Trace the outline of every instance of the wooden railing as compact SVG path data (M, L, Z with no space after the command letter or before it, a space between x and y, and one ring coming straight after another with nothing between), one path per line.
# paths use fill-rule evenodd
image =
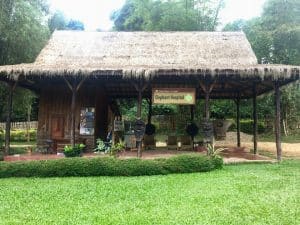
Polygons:
M38 122L36 121L33 121L29 122L12 122L11 125L11 129L19 129L23 130L24 128L24 130L28 128L31 129L37 129L38 125ZM7 124L4 123L0 123L0 129L4 130L5 129L5 125Z

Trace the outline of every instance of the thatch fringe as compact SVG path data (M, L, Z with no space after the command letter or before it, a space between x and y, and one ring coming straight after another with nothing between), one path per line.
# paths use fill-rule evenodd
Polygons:
M254 78L258 78L262 80L269 79L276 81L277 80L283 80L293 78L299 79L300 70L300 66L280 65L261 65L245 67L224 69L224 68L186 69L145 69L141 68L133 69L120 69L88 68L80 69L82 68L68 68L64 69L50 68L37 68L32 64L9 66L0 66L0 80L1 77L12 80L17 80L19 76L29 76L33 78L53 77L66 76L83 77L87 76L91 77L106 76L120 76L124 79L141 79L150 80L155 77L168 75L171 76L199 76L199 78L223 76L221 77L227 77L231 76L248 79Z

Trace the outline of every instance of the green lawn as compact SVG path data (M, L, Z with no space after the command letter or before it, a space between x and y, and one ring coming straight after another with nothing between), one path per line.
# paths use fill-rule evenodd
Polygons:
M0 179L0 224L152 224L262 224L284 224L288 225L300 224L300 160L288 161L281 164L269 164L235 165L225 166L223 170L218 170L207 173L181 174L162 176L140 177L100 177L78 178L39 178Z

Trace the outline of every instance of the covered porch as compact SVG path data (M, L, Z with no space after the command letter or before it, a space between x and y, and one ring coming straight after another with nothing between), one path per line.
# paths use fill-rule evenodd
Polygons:
M9 152L10 140L10 128L13 92L16 86L27 88L37 93L40 98L38 136L38 144L42 145L47 140L56 139L72 145L84 141L92 149L97 138L105 138L110 130L109 125L113 123L116 118L121 119L121 115L116 104L116 99L131 98L136 100L137 107L136 118L141 119L142 99L148 99L151 103L154 89L193 89L195 94L195 102L200 99L205 100L203 121L210 124L210 99L231 99L236 102L237 147L242 147L240 135L240 100L245 99L252 99L253 119L253 153L257 155L257 97L262 94L275 91L275 128L277 159L281 161L280 92L280 87L299 80L300 67L285 65L259 65L253 52L244 34L240 33L206 33L197 32L145 33L141 32L131 33L55 32L52 38L34 63L5 66L0 67L0 80L7 83L8 91L8 108L6 126L5 151ZM90 126L85 128L86 133L81 132L82 113L91 114ZM142 157L142 141L137 142L137 156ZM194 121L194 103L190 105L191 121Z

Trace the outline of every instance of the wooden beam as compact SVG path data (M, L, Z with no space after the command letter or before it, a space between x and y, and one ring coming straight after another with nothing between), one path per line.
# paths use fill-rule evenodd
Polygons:
M257 119L258 121L257 116L257 96L256 85L254 82L253 87L253 138L254 150L253 148L254 154L257 154Z
M70 90L72 91L73 88L71 83L64 77L63 78L65 81Z
M71 102L71 119L70 134L71 138L70 139L70 143L72 147L74 147L76 142L76 124L75 126L76 120L76 105L77 93L86 79L87 79L87 76L78 82L75 78L72 83L64 77L63 78L71 91L72 95Z
M276 115L275 122L275 132L276 144L277 156L277 160L280 162L282 160L281 156L282 154L281 141L281 126L280 122L281 118L281 113L280 96L280 86L278 82L276 82L274 83L275 95L275 111Z
M5 131L5 142L4 155L9 154L10 150L10 138L11 124L12 106L13 97L13 93L16 87L17 83L18 82L9 82L7 83L8 87L8 91L7 108L6 126Z
M76 88L77 93L78 92L84 82L87 78L89 76L85 76L79 83Z

